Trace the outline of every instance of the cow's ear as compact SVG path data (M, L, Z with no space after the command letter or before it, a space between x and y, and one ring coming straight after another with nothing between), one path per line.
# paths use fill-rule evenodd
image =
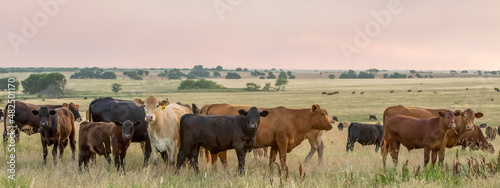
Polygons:
M237 112L241 115L242 115L246 116L247 114L247 112L245 110L241 109Z
M69 105L67 103L63 103L62 106L67 108Z
M32 110L32 112L34 115L38 115L39 113L39 111L37 110Z
M475 116L475 118L479 118L483 117L483 113L479 112L474 114Z
M260 112L260 116L265 117L269 115L269 112L267 110L263 110L265 111Z
M460 110L456 110L454 113L455 117L456 115L457 117L462 115L462 112Z
M193 102L192 106L192 110L194 114L198 114L199 113L199 109Z
M118 126L122 126L122 122L116 121L113 123Z
M441 117L444 117L444 113L442 111L438 111L438 115Z
M134 124L134 126L139 126L141 123L141 121L136 121Z
M54 110L50 110L49 113L51 115L55 115L56 113L56 111Z
M319 108L319 105L315 104L313 104L311 110L311 112L317 112L315 111L319 110L320 106Z
M164 101L160 101L159 106L164 106L169 105L169 101L167 100L162 100Z
M134 98L133 101L137 106L141 106L144 105L144 101L142 99L138 98Z

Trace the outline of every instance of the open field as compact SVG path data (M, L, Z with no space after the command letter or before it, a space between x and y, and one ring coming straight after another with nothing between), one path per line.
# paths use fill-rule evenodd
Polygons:
M73 102L81 105L80 112L84 116L89 104L94 97L107 96L130 100L136 97L145 97L153 93L159 98L167 98L172 102L194 103L200 106L213 103L227 103L253 105L264 107L285 106L291 108L307 108L316 103L328 110L330 116L335 115L342 121L376 123L368 120L368 115L376 115L382 122L382 114L386 107L397 105L415 106L429 108L443 108L464 110L470 108L477 112L483 112L486 116L476 120L476 124L485 123L497 127L500 123L500 93L492 89L500 86L500 78L445 78L423 79L378 79L356 80L302 79L290 80L284 92L242 92L198 91L178 92L177 87L181 81L154 79L136 81L120 78L116 80L68 80L67 88L73 98L36 100L34 96L19 95L18 100L27 96L26 102L37 104L60 104L64 102ZM47 166L42 166L42 152L39 133L31 137L21 132L20 143L16 143L16 181L7 180L7 157L5 151L1 151L0 168L0 183L6 187L193 187L272 187L280 185L279 175L276 170L269 172L268 159L254 158L252 154L247 155L246 176L237 176L237 161L234 152L229 152L229 167L225 169L219 167L217 171L213 170L210 165L200 164L200 174L196 175L191 168L186 168L181 171L179 176L173 175L173 169L162 164L156 169L161 173L154 177L151 159L150 168L142 169L143 157L138 143L132 143L126 159L127 175L119 175L115 170L113 165L107 165L102 157L98 157L97 165L90 168L90 172L78 173L77 161L71 161L71 151L68 146L65 151L64 161L55 167L49 162ZM408 159L409 173L413 173L418 166L423 164L423 150L401 151L399 157L400 165L393 169L393 163L388 160L388 171L395 170L399 178L382 184L378 174L388 174L380 170L382 165L380 154L374 152L375 146L362 146L356 143L354 152L345 153L347 130L340 131L335 127L323 135L325 146L323 164L318 166L316 154L311 163L302 165L306 176L302 182L299 176L299 161L302 162L309 151L309 143L305 141L286 156L290 171L289 179L282 183L287 187L378 187L382 186L421 187L425 186L434 187L500 187L499 174L486 178L469 178L462 176L443 176L434 169L429 169L416 178L411 177L406 181L401 180L402 163ZM472 152L462 151L457 147L446 151L445 164L452 165L456 150L461 164L467 164L466 158L484 156L487 163L497 159L500 141L495 139L492 143L496 150L495 154L478 151ZM262 86L267 82L274 84L274 80L261 80L257 78L246 78L238 80L213 79L228 88L244 88L247 82L254 82ZM123 90L116 95L109 90L114 82L122 84ZM323 91L331 92L339 90L340 94L331 96L321 95ZM5 100L5 92L0 92L0 96ZM27 75L19 75L19 80ZM50 153L47 160L52 160ZM429 178L424 175L437 176ZM90 99L84 100L84 95ZM4 101L1 106L6 106Z

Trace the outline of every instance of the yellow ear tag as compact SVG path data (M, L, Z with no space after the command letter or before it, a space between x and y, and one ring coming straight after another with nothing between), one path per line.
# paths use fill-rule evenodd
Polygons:
M162 109L163 110L165 110L166 106L167 105L163 104Z

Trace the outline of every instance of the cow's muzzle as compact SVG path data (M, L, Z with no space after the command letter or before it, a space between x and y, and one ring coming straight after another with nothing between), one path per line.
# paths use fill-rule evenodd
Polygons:
M123 137L126 139L131 139L133 137L129 134L125 134Z
M82 120L81 116L80 118L79 116L76 120L77 122L81 122Z
M154 115L146 115L145 118L146 121L151 122L149 121L154 121L155 119Z
M468 131L472 130L473 129L473 125L471 124L467 124L466 129Z
M447 127L451 128L455 128L456 126L456 124L454 123L452 123Z

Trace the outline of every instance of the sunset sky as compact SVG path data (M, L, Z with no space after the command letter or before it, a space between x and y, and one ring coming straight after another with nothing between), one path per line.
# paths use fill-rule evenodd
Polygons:
M469 69L500 70L500 0L475 1L465 0L445 0L439 1L423 0L377 1L355 0L351 1L329 0L218 0L189 1L171 0L112 0L102 1L40 0L34 1L22 0L18 1L4 1L0 7L0 67L94 67L155 68L190 68L200 64L210 68L219 65L229 69L239 67L253 69L349 69L362 70L372 68L392 70L410 69L423 70L465 70ZM347 45L354 49L348 60L342 51ZM40 5L48 2L50 6Z

